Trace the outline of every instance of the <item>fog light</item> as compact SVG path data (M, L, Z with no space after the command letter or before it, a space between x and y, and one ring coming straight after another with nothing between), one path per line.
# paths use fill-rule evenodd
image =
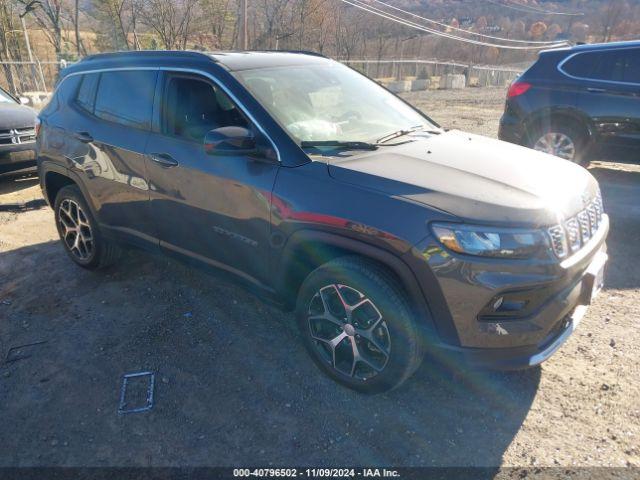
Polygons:
M526 315L530 301L529 297L526 292L511 292L497 296L490 300L478 315L478 319L482 321L494 321L499 318L517 318Z

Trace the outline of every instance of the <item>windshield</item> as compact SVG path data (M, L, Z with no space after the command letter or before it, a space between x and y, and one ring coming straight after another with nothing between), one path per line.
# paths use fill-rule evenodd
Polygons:
M9 95L1 89L0 90L0 103L16 103L14 99Z
M435 128L424 116L378 85L349 68L338 63L249 70L235 72L236 76L297 142L319 142L326 141L349 142L371 142L401 130Z

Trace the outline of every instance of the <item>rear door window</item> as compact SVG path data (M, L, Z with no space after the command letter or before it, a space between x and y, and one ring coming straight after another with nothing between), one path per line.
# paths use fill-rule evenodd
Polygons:
M97 86L99 78L99 74L92 73L94 74L88 74L82 75L76 96L75 102L78 107L88 112L93 113Z
M102 119L127 126L143 129L149 129L152 115L153 100L157 75L157 71L145 70L138 71L118 71L101 73L95 104L95 115Z

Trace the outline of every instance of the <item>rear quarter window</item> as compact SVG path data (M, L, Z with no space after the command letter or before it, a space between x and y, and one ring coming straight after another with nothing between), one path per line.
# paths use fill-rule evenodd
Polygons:
M593 60L597 61L599 56L597 54L589 53L581 53L571 58L562 65L562 69L567 73L575 77L588 78L592 72L594 67Z
M121 71L105 72L100 75L95 103L94 115L102 119L127 126L143 129L149 129L151 121L154 93L157 76L157 71L140 70L142 71Z

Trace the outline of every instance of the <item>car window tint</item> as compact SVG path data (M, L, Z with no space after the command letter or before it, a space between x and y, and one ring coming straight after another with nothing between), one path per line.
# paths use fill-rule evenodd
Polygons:
M640 49L630 49L625 51L625 55L626 63L624 71L622 80L625 82L640 84Z
M166 90L163 107L163 130L165 134L179 137L198 142L202 142L207 132L213 129L229 126L237 126L248 127L248 123L243 115L225 93L204 79L175 76L170 78Z
M98 84L99 74L86 74L82 76L77 92L76 99L76 104L83 109L89 112L93 113L95 98L96 88Z
M576 77L607 81L628 82L636 82L640 83L640 55L637 50L621 49L599 52L589 52L579 54L567 61L563 68L568 73Z
M148 128L151 120L153 100L157 71L118 71L101 73L95 105L95 115L106 120L138 128Z
M585 78L589 77L593 69L594 65L593 58L593 54L589 53L579 54L571 58L566 62L562 68L569 74L578 77Z

